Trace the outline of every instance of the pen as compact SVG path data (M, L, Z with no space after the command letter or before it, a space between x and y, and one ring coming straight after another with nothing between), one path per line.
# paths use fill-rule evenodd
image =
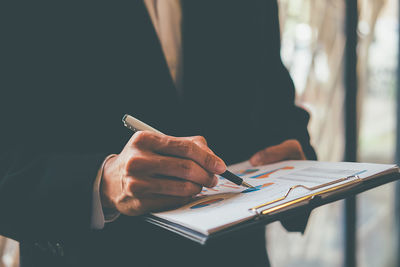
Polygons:
M163 134L163 133L150 126L143 122L127 114L125 114L122 119L122 121L125 127L126 127L134 132L141 131L149 131L158 133ZM231 172L227 170L223 173L219 175L230 181L238 185L250 188L254 188L254 187L247 183L241 178Z

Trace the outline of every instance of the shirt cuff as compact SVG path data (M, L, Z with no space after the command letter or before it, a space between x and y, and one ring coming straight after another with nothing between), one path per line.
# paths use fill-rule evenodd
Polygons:
M101 202L100 191L100 187L105 163L111 158L116 156L116 154L112 154L107 156L103 162L102 165L97 174L93 187L92 204L91 229L100 230L104 228L105 223L115 221L119 217L120 213L115 211L111 212L108 210L103 210Z

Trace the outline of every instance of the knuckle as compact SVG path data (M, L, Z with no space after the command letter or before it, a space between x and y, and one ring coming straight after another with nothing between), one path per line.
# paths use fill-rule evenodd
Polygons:
M208 154L206 154L204 161L205 167L208 168L212 168L214 165L214 157L212 155Z
M194 167L194 163L192 161L186 160L184 161L182 161L180 165L181 168L183 173L183 178L188 178L192 176L193 174Z
M149 160L145 157L140 155L133 155L127 160L126 167L126 171L129 172L133 173L141 171L147 165L148 161Z
M179 146L180 153L185 156L190 155L192 153L193 149L192 143L188 142L182 142Z
M162 139L163 146L166 148L181 148L181 142L182 142L179 138L170 136L167 136Z
M134 134L132 138L132 145L137 146L141 146L145 144L146 144L149 139L151 135L151 133L146 131L139 131Z
M208 145L207 144L207 142L204 136L195 136L193 139L198 142L204 144Z

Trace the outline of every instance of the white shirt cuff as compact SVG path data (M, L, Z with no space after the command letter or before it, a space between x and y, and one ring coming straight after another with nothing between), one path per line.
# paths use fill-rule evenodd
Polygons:
M105 163L111 158L117 155L114 154L110 154L112 155L107 156L103 162L101 167L98 172L93 186L92 205L91 228L91 229L100 230L104 228L105 223L108 223L114 221L119 217L120 213L118 212L112 212L104 211L101 202L100 191L100 187Z

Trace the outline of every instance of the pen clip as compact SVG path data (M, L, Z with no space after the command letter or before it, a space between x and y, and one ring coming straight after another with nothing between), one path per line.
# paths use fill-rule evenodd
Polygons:
M351 184L360 182L363 180L357 175L353 175L341 178L336 180L322 184L312 187L301 185L295 185L289 188L286 194L274 200L268 202L249 209L251 211L259 217L266 214L270 211L275 211L286 206L290 204L296 203L306 199L311 199L324 193L339 189L343 187L348 186ZM274 206L265 209L261 209L269 206L278 202L285 200L294 189L299 188L303 188L309 191L317 190L318 189L343 182L350 180L350 182L344 183L334 187L309 195L304 196L286 203L279 204L278 206Z
M127 123L126 122L125 118L124 116L123 120L122 120L125 127L133 131L134 132L138 132L138 130L131 125Z

